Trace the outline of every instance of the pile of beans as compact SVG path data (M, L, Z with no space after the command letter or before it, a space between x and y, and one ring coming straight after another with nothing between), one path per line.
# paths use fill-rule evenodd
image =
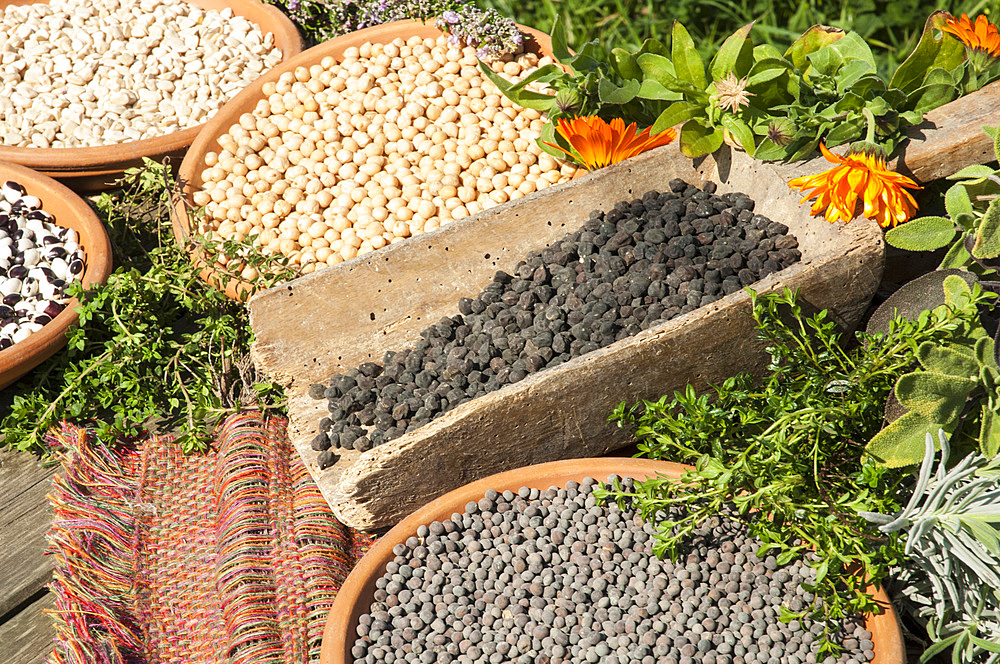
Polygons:
M800 586L815 579L814 571L800 561L779 568L773 556L757 557L759 545L739 522L723 517L708 518L692 534L676 563L652 556L653 528L632 511L621 511L616 504L599 504L591 493L596 482L591 478L546 490L490 491L447 520L418 527L416 534L394 548L395 557L378 580L371 610L360 617L352 653L355 664L504 664L613 664L811 664L817 662L816 643L825 626L779 621L781 606L798 612L819 601ZM874 658L872 635L855 619L845 621L834 639L844 646L840 658L823 658L823 664L861 664Z
M480 73L475 48L451 46L444 36L435 40L414 38L347 49L340 64L329 56L310 68L301 67L264 86L264 98L219 140L220 153L207 153L202 190L194 194L194 202L207 210L198 232L216 241L249 239L264 255L284 255L305 273L346 260L568 179L578 170L543 153L536 143L544 122L538 111L516 107ZM493 63L493 69L514 80L551 60L526 52L515 58ZM242 278L252 280L258 274L249 266Z
M367 450L419 427L471 399L520 381L530 374L590 352L730 294L792 264L800 258L796 239L787 234L787 227L752 212L755 203L744 194L713 195L715 184L707 183L703 191L676 179L667 193L650 192L641 199L620 203L607 213L594 213L581 229L520 262L510 275L501 271L475 299L461 298L457 314L425 329L412 349L386 353L381 365L370 362L309 389L312 397L328 399L329 416L321 421L312 448L321 452L318 465L328 468L337 458L333 448Z
M55 148L101 146L159 136L202 123L235 94L282 58L271 33L263 34L258 26L227 9L222 11L204 10L183 0L55 0L45 3L9 6L0 10L0 144L16 147Z
M42 203L37 197L28 195L24 186L16 182L6 181L0 188L0 350L8 348L37 332L63 310L69 298L64 295L66 285L81 278L85 268L83 250L79 245L76 231L55 225L53 216L42 209Z

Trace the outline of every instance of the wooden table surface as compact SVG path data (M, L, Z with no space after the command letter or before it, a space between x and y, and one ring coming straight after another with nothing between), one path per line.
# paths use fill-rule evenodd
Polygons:
M41 664L49 654L55 633L51 616L44 614L43 610L52 608L52 597L45 587L51 577L51 562L43 554L46 548L45 535L51 523L51 514L46 495L50 489L50 479L56 468L41 468L35 455L0 448L0 662L7 664Z

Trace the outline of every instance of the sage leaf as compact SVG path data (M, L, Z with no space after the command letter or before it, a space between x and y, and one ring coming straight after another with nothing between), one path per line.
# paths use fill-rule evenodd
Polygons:
M1000 417L988 404L981 409L980 448L984 456L991 458L995 457L1000 449Z
M926 370L948 375L973 379L978 375L980 363L976 354L928 342L919 346L917 352L917 359ZM991 341L988 337L984 337L977 345L983 340Z
M979 225L975 238L975 243L971 252L973 257L981 259L997 258L1000 254L1000 199L992 199Z
M965 406L968 396L978 384L978 380L930 371L919 371L905 374L898 379L895 389L896 397L903 406L924 416L934 422L945 424L957 419Z
M915 219L888 230L885 235L886 242L894 247L910 251L931 251L939 249L945 246L955 238L956 231L955 224L948 218L936 216L928 216Z
M882 465L893 468L915 465L923 459L925 450L925 437L928 432L937 431L941 426L921 414L910 411L898 418L881 430L871 439L866 447L866 452Z

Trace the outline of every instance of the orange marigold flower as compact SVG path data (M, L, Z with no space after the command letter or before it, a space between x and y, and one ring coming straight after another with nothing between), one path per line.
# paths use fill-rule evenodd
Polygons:
M867 144L851 148L846 156L842 157L832 154L821 142L820 147L825 159L838 165L820 174L795 178L789 181L789 186L804 191L812 189L800 202L815 198L810 214L818 215L825 210L825 218L831 222L839 220L848 222L856 216L858 203L863 203L863 214L883 227L891 227L909 220L917 210L916 202L906 189L922 189L911 179L886 168L885 158L875 146Z
M970 59L980 70L1000 59L1000 34L997 27L990 22L984 15L977 16L974 24L967 15L963 13L960 18L949 17L941 29L957 37L966 47Z
M627 127L622 119L616 118L609 123L596 115L569 119L559 118L556 131L572 146L572 152L552 143L543 142L547 145L561 151L591 170L614 164L653 148L668 144L674 140L676 133L671 127L655 136L649 136L650 127L636 134L636 123L631 123Z

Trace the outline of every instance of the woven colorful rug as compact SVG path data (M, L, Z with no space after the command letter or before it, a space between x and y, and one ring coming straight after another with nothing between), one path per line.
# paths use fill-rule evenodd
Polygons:
M234 415L221 425L209 455L184 455L168 437L156 437L111 449L96 442L85 430L64 424L48 441L61 456L64 471L55 476L50 500L55 513L48 548L56 570L50 588L55 595L56 645L49 661L55 664L293 664L317 662L324 623L339 586L371 541L337 522L285 435L284 419L262 420L258 412Z

